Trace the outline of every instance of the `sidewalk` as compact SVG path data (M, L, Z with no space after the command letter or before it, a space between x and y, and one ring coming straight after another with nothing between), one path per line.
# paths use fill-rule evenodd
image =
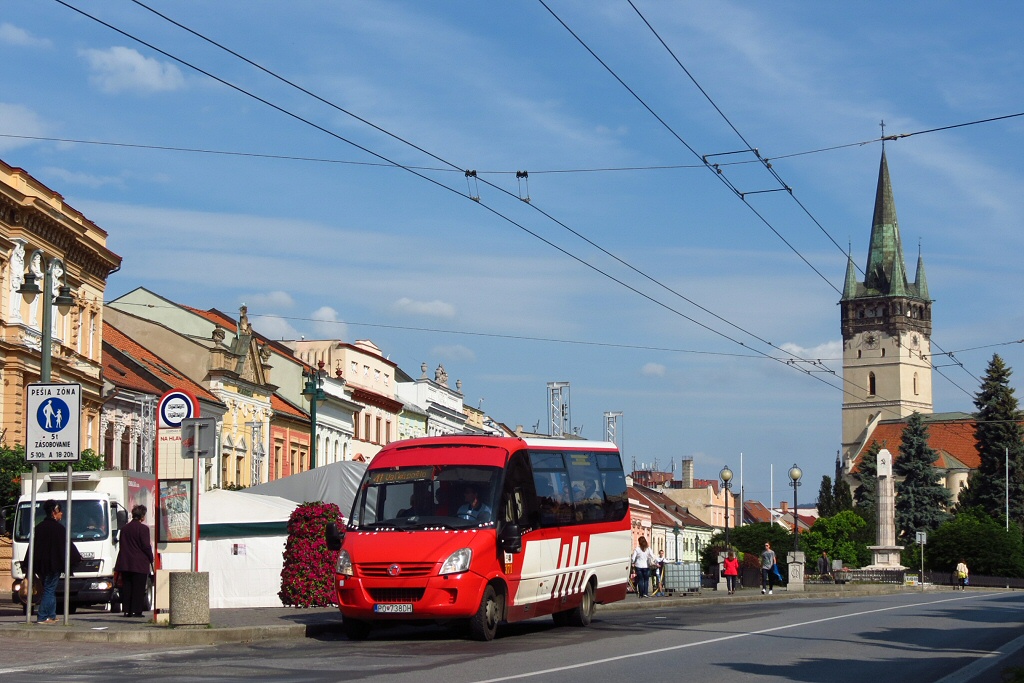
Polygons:
M64 626L62 613L58 615L59 623L48 625L28 624L20 608L12 603L3 601L0 605L0 638L15 638L43 642L65 641L103 643L128 643L162 645L205 645L246 642L271 639L295 639L341 632L342 617L336 607L299 609L282 607L262 608L210 609L210 627L172 627L152 623L150 614L140 619L131 619L94 608L84 608L69 617L69 624ZM848 597L852 595L886 594L906 590L896 586L874 585L870 586L820 587L794 594L780 588L773 596L762 596L756 588L745 589L732 596L708 590L698 594L657 597L641 600L631 593L624 601L596 607L598 611L640 610L760 601Z

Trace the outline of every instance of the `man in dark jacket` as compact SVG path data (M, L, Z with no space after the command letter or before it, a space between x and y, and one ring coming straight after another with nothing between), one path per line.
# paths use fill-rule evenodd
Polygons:
M141 617L147 608L146 589L147 579L150 575L154 559L150 537L150 528L143 523L148 509L143 505L135 505L132 510L132 521L123 527L118 535L119 550L114 569L122 579L122 603L125 617Z
M42 583L42 591L37 614L37 624L53 624L58 622L56 615L56 589L65 565L66 543L66 528L61 522L64 513L60 504L51 499L46 501L42 506L47 516L36 526L33 559L34 573ZM82 560L76 547L72 543L70 561L72 569Z

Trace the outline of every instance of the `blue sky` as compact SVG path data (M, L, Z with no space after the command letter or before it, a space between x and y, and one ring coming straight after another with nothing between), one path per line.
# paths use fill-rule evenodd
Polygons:
M573 425L589 438L601 438L603 411L622 411L626 461L652 465L693 456L699 477L713 478L725 463L738 471L742 452L746 494L765 501L785 498L792 499L785 472L796 461L806 472L800 500L812 500L840 445L840 379L764 358L786 356L763 341L839 371L841 346L838 306L848 244L859 267L865 265L884 118L887 134L912 133L1024 112L1021 8L1014 4L931 2L796 3L658 2L622 0L553 0L541 2L150 2L149 6L301 86L335 107L299 91L127 0L69 3L274 105L255 100L54 1L7 0L0 24L0 61L7 65L0 100L0 159L25 169L110 233L109 246L125 260L108 285L109 299L142 285L180 303L234 313L245 302L258 330L270 337L370 338L408 373L443 362L452 381L462 379L465 399L507 424L546 425L546 382L570 381ZM934 303L934 341L955 358L936 356L935 410L973 410L972 397L993 351L1022 372L1021 325L1024 116L905 137L886 145L909 272L921 247ZM747 153L715 157L746 203L701 164L699 157L746 149L749 144L769 159L792 196L764 169ZM622 80L621 84L571 35L559 18ZM142 148L138 146L216 150L232 155ZM74 144L56 139L93 141L132 146ZM479 183L466 182L465 169L478 170Z

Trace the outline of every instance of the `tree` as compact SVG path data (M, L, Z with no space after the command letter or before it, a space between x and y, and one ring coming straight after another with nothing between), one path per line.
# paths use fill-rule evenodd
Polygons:
M840 559L848 566L858 567L868 564L871 554L860 536L867 523L857 514L849 509L830 517L819 517L810 530L801 535L801 543L805 550L808 563L812 563L824 550L832 560Z
M819 491L816 505L819 517L830 517L837 512L835 504L834 491L831 478L827 475L823 475Z
M961 511L952 519L930 534L925 549L925 562L930 569L950 572L961 559L965 559L972 575L982 575L1006 577L1024 577L1024 542L1019 526L1011 525L1007 531L1003 522L989 515L980 507L973 507Z
M990 516L997 519L1005 513L1007 491L1006 470L1008 453L1010 519L1019 524L1024 523L1024 434L1020 424L1021 416L1013 389L1008 385L1011 372L997 353L990 362L974 403L977 408L975 438L980 458L980 467L970 476L968 489L960 495L963 508L979 506Z
M0 447L0 508L15 505L21 492L21 483L23 474L32 470L25 460L24 449L19 445L14 447Z
M833 493L832 495L835 514L845 511L851 511L855 508L852 494L850 488L840 475L835 481L833 485Z
M937 454L928 444L928 430L920 413L914 412L908 419L904 429L899 450L900 456L893 464L893 474L903 478L896 484L896 526L898 534L906 541L912 540L918 531L934 531L950 516L946 510L950 502L950 493L939 481L939 474L934 465Z
M865 512L865 517L872 520L876 515L877 463L877 455L884 445L874 440L864 454L853 476L858 483L854 496L856 507Z
M337 504L321 502L305 502L293 510L288 523L288 532L283 559L281 589L278 594L284 606L311 607L337 605L337 598L334 585L334 569L339 552L328 550L325 537L327 523L338 523L341 517Z
M730 545L742 554L752 554L758 558L763 550L765 542L769 542L776 552L780 570L786 561L786 552L792 548L792 535L787 528L776 524L762 523L743 525L730 530ZM720 532L712 536L702 555L702 566L704 571L708 571L718 561L717 552L725 549L724 534Z

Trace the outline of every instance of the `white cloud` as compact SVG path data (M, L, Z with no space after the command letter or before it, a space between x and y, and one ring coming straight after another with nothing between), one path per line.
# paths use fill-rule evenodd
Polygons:
M345 339L347 336L347 326L339 320L339 315L336 310L328 306L324 306L313 311L311 315L313 328L317 336L328 339Z
M127 91L146 93L178 90L183 88L185 83L184 76L175 65L146 57L134 49L122 47L113 47L106 50L89 49L81 51L81 55L87 60L92 71L90 81L104 92L111 94Z
M15 135L36 136L44 136L47 132L46 127L36 113L24 106L15 104L0 103L0 119L3 123L4 133ZM33 141L14 138L0 138L0 152L31 144Z
M257 315L252 317L251 322L252 326L258 333L271 340L292 340L297 339L301 336L292 325L285 319L281 317L272 315Z
M295 302L291 295L284 291L277 290L248 296L246 300L251 307L257 310L264 309L289 309L293 307Z
M432 348L431 354L436 357L451 361L461 361L472 362L476 360L476 355L474 351L462 345L449 345L445 346L436 346Z
M660 363L648 362L641 369L641 374L645 376L656 377L664 377L666 374L666 367Z
M80 172L73 172L62 168L52 167L48 167L41 170L40 177L46 177L48 183L53 184L52 178L56 178L60 180L62 184L66 184L97 188L110 185L124 185L122 178L106 176L107 177Z
M810 348L791 343L785 343L780 346L785 351L808 361L821 361L830 368L837 370L842 367L842 352L843 346L841 340L831 340Z
M455 317L456 311L454 305L439 300L427 301L418 301L404 297L394 303L392 308L397 312L411 313L417 315L450 319Z
M11 45L22 47L36 47L47 48L52 46L52 42L44 38L37 38L25 30L5 22L0 24L0 43L5 43Z

